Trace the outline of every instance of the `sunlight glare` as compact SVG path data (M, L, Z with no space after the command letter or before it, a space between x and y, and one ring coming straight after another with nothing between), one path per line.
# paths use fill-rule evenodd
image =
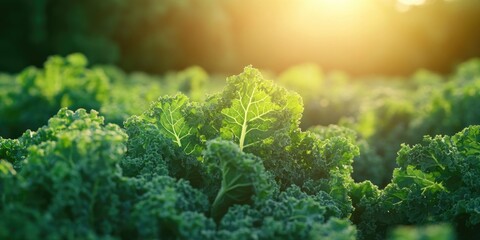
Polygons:
M398 4L399 3L403 5L410 6L417 6L422 5L426 3L426 0L398 0Z
M356 0L302 0L300 6L304 9L303 12L314 12L318 13L320 11L324 14L328 14L333 16L344 15L348 15L353 12L358 11L359 6L361 6L360 1Z
M309 6L312 7L324 7L326 8L339 10L342 9L347 9L356 1L350 0L304 0L304 3Z
M397 0L397 10L400 12L406 12L410 10L413 7L424 5L427 1L428 0Z

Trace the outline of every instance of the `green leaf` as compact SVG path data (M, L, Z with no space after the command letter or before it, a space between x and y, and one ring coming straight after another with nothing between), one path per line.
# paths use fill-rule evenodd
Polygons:
M476 125L478 126L471 126L456 134L453 138L458 150L463 154L467 156L476 156L480 155L480 126Z
M222 137L227 138L225 139L232 138L239 144L241 150L250 146L264 139L263 138L255 139L248 138L254 131L259 132L265 132L269 130L271 123L276 120L269 114L278 109L279 109L279 106L273 104L270 96L258 89L258 87L254 85L249 85L247 84L242 87L240 92L238 92L238 97L232 101L232 106L221 111L225 117L222 125L221 132Z
M190 154L199 150L198 128L200 123L196 122L199 118L196 114L198 113L197 110L189 100L188 97L182 94L178 94L173 97L168 96L162 97L156 102L152 106L147 115L152 120L153 120L163 135L169 138L177 145L183 149L185 153Z
M430 174L423 172L420 170L416 169L411 165L409 165L405 172L398 171L394 172L394 181L401 187L408 187L414 185L412 184L418 185L421 189L423 194L428 191L434 193L438 191L443 191L448 192L448 190L443 186L441 182L437 182L435 178Z
M231 142L222 140L213 140L208 142L205 154L205 159L206 163L220 167L222 174L222 180L221 187L212 206L212 217L218 221L228 210L228 208L236 204L240 204L251 203L253 194L259 197L266 196L272 187L269 185L268 176L266 173L261 159L251 154L247 154L242 152L237 145Z
M280 120L286 123L292 122L291 119L281 119L282 111L287 110L292 112L290 118L298 118L297 114L291 109L286 109L292 106L288 103L295 100L291 97L292 93L284 92L284 96L279 97L274 95L281 91L275 87L272 82L264 79L259 71L251 67L247 67L242 74L228 78L228 88L224 93L224 97L230 99L230 104L222 109L221 113L223 117L220 130L221 138L233 141L239 145L242 151L251 146L262 142L271 136L273 131L278 130L278 124ZM283 104L279 101L283 100Z

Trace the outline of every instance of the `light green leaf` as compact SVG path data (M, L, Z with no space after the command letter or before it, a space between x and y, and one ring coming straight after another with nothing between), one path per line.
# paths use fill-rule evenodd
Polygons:
M155 121L161 133L172 140L176 144L183 149L185 153L190 154L197 150L198 144L198 127L195 122L196 117L194 108L190 103L188 97L182 94L178 94L173 97L168 96L160 98L154 105L149 114L151 117L156 119Z
M244 73L236 78L245 78L239 84L237 89L232 97L231 106L220 111L224 117L222 123L222 127L220 130L222 138L232 140L238 144L242 150L252 145L260 142L269 137L267 133L272 127L273 123L277 120L273 113L282 109L282 107L272 102L272 98L266 90L266 88L262 88L262 81L264 81L261 75L258 71L251 68L247 68Z

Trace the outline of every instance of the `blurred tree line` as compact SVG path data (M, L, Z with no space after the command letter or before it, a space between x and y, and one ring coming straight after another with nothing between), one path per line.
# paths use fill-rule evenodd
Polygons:
M0 71L17 72L29 65L40 66L49 55L56 54L65 55L74 52L83 52L93 64L116 64L128 71L139 70L158 73L171 69L182 69L196 63L209 71L233 73L247 64L279 71L291 65L307 61L316 63L327 69L340 69L353 74L408 74L420 67L442 72L449 72L455 64L474 56L480 56L480 1L472 0L427 0L426 4L412 8L407 11L399 11L396 0L356 0L343 6L333 3L343 1L311 0L293 1L287 0L128 0L0 0Z

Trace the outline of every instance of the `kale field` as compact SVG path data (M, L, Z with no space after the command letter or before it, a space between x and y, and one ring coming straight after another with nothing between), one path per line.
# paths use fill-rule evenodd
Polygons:
M473 59L460 64L452 74L446 75L420 69L409 77L372 77L359 79L337 71L324 71L315 64L295 65L277 74L248 66L233 76L213 75L196 66L159 75L136 72L127 73L116 67L107 65L90 65L82 53L65 56L52 56L40 67L29 67L17 74L0 74L0 239L323 239L336 240L358 239L427 240L476 239L480 226L480 124L480 88L480 60Z

